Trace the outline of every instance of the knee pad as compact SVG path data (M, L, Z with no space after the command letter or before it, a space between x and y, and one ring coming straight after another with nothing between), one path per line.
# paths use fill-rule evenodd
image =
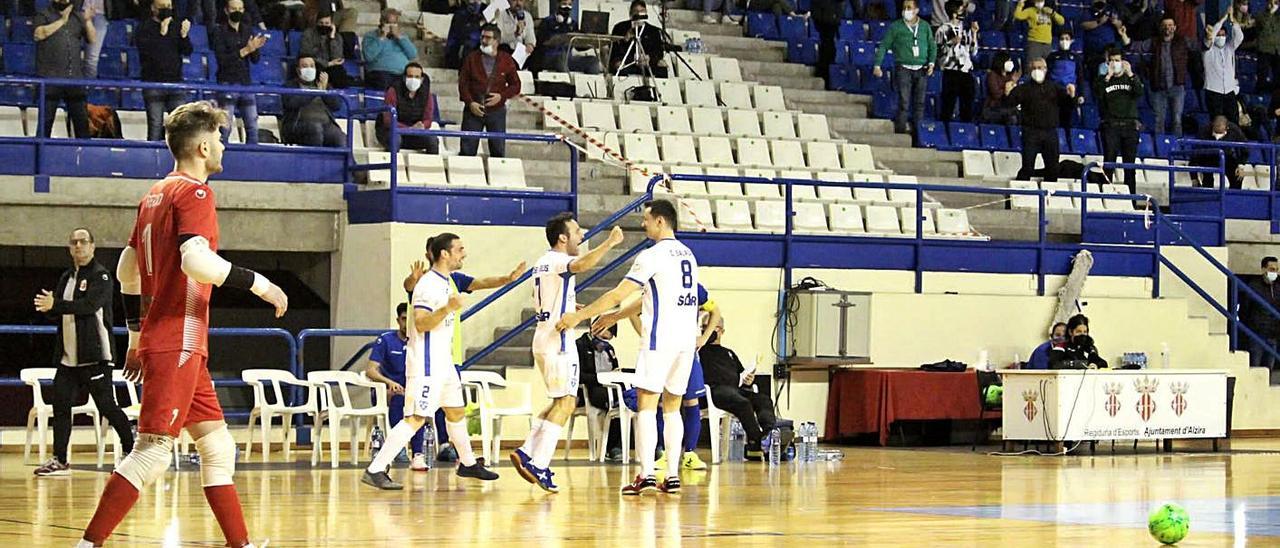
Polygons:
M172 453L175 439L166 435L140 433L133 449L121 462L116 468L115 472L130 482L139 491L161 476L167 469L172 458Z
M202 486L207 487L233 484L233 477L235 469L236 447L234 440L225 425L195 441L195 445L201 459L201 468Z

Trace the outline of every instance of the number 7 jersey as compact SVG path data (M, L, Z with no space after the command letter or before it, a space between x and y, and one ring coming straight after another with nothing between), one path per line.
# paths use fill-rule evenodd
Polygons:
M185 357L192 355L207 356L208 316L212 285L199 283L189 278L182 270L180 246L183 236L201 236L208 240L210 249L217 252L219 233L213 191L207 184L175 171L161 181L154 184L138 206L138 216L128 243L136 252L142 285L143 321L138 353L182 351Z
M638 255L625 279L637 284L642 287L641 349L653 351L695 351L698 331L698 295L697 262L693 253L683 244L672 237L658 242Z

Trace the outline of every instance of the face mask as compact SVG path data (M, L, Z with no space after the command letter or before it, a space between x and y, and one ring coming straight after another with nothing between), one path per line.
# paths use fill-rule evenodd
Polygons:
M174 11L170 8L161 8L157 10L156 16L159 20L163 20L172 17Z
M708 344L718 344L718 336L719 336L717 332L712 332L712 333L708 339L707 345ZM1270 273L1274 275L1276 273Z
M411 92L415 92L419 90L422 84L423 80L420 78L405 78L405 84L406 88Z
M1123 70L1123 61L1111 61L1110 64L1110 68L1113 73L1121 73Z
M1073 344L1078 347L1089 348L1093 346L1093 342L1090 336L1085 334L1075 336L1072 340Z
M238 23L242 21L244 13L239 11L234 12L228 12L228 20L234 23Z
M318 25L316 28L317 32L322 36L328 36L332 31L332 27L325 25Z
M304 67L299 69L299 74L302 81L307 82L313 82L316 78L316 67Z
M910 21L915 19L916 10L903 10L902 15L903 19Z
M1031 71L1032 79L1037 83L1043 83L1045 79L1046 73L1045 69L1034 69Z
M1035 6L1037 10L1038 9L1043 9L1045 5L1045 3L1043 2L1036 2Z
M496 48L491 45L483 45L478 49L485 55L490 56L494 56L496 53Z
M1225 47L1226 43L1226 36L1216 36L1214 39L1214 46L1220 48Z
M647 20L647 13L637 13L632 16L632 21L643 21Z
M57 11L61 11L65 9L70 6L70 2L55 2L50 5Z
M1066 342L1066 336L1051 336L1051 341L1054 345L1058 345L1062 344Z
M1072 42L1073 41L1068 39L1060 40L1060 46L1061 50L1066 51L1070 49Z
M1280 5L1275 4L1271 4L1268 9L1270 13L1275 13L1280 6Z
M1009 60L1004 63L1003 68L1005 73L1009 73L1013 72L1015 66L1013 61Z
M572 11L572 7L559 7L559 14L567 18L571 15Z
M1274 272L1265 272L1265 276L1268 282L1275 282L1280 273Z
M1213 135L1215 139L1219 139L1219 140L1225 137L1226 136L1226 132L1220 132L1222 133L1214 132Z

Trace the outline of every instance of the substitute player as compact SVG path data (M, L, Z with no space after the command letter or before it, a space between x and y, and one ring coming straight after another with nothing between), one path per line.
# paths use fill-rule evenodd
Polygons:
M521 477L549 492L557 492L558 488L553 482L549 464L554 453L563 427L575 409L579 375L579 368L576 336L571 329L560 333L554 326L564 312L576 310L575 274L594 268L610 250L625 239L621 228L614 227L603 245L579 257L584 232L571 213L561 213L546 223L546 237L551 249L542 256L532 269L534 285L533 295L537 321L532 347L535 365L542 376L549 396L552 400L546 408L534 418L530 433L522 446L511 453L510 458Z
M641 471L632 483L622 488L622 495L637 495L659 489L667 493L678 493L681 487L678 475L679 459L669 459L665 479L660 487L653 475L654 454L657 441L656 409L660 399L665 419L664 438L668 447L680 447L683 439L683 426L680 416L681 396L687 387L695 351L697 332L697 261L692 252L674 237L677 221L676 210L670 201L658 199L644 204L643 226L646 236L656 243L639 254L625 278L618 286L581 310L564 314L556 327L560 330L571 328L585 318L591 318L618 305L639 288L643 291L641 345L635 372L639 421L636 433L636 449Z
M166 141L176 163L174 171L153 186L141 201L134 229L117 267L129 332L125 377L145 381L138 424L139 439L108 480L97 509L78 546L100 546L138 500L140 490L166 472L176 438L184 427L193 439L201 460L201 477L205 495L229 547L251 546L233 478L236 446L226 426L207 366L207 344L209 301L213 285L249 290L274 307L277 319L287 311L288 301L283 291L260 274L231 264L217 255L219 232L213 191L206 182L210 176L222 172L223 147L218 129L227 124L228 115L208 102L193 102L178 107L165 118Z
M473 453L465 421L465 403L459 374L455 364L461 361L461 333L454 328L460 321L463 300L452 274L461 269L467 252L458 236L451 233L443 233L427 240L427 254L432 263L431 270L421 276L414 289L411 301L413 313L406 354L405 418L392 428L383 444L362 476L362 482L384 490L402 490L403 485L391 479L387 471L398 452L439 408L444 408L445 426L458 454L457 476L485 480L496 480L499 476L477 461ZM523 270L523 264L515 270Z

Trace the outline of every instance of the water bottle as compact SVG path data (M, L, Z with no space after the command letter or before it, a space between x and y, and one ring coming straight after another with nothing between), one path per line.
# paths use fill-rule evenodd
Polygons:
M438 453L436 433L432 424L428 424L423 428L424 436L423 451L427 466L432 469L435 465L435 459Z
M730 430L730 435L727 460L731 462L740 462L745 460L745 451L746 435L743 427L738 419L735 417L731 419Z
M376 454L382 447L384 439L384 435L379 426L375 425L372 432L370 446L371 453Z
M780 464L781 460L781 437L779 429L775 428L770 431L766 437L767 450L767 461L770 466L776 466Z
M795 436L795 440L793 444L795 448L795 461L799 463L808 462L809 458L807 452L808 448L807 443L807 422L802 422L797 425Z
M806 422L806 429L804 441L805 449L806 462L812 462L817 460L817 441L818 435L816 423L812 422Z

